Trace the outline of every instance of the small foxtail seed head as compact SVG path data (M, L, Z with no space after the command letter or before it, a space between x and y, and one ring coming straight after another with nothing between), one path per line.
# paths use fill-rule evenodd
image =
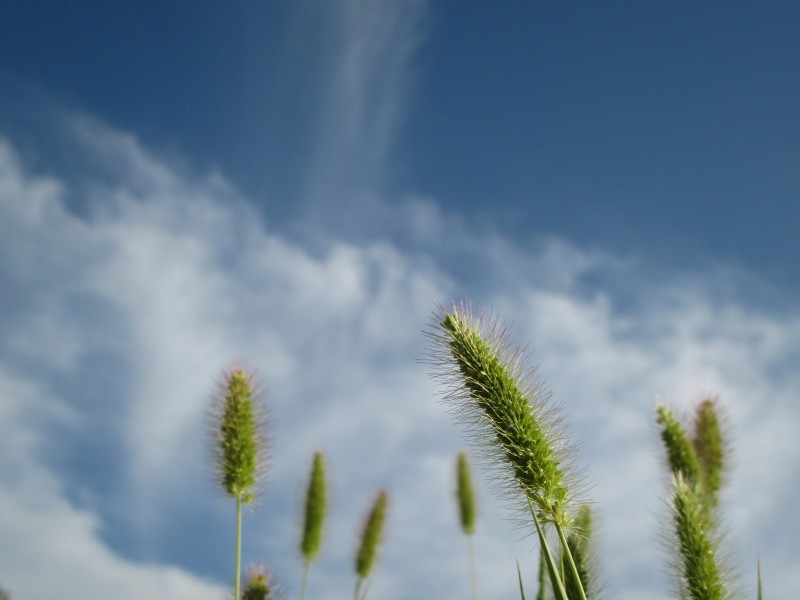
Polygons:
M718 535L709 517L699 485L695 482L690 482L680 471L673 479L674 493L672 505L674 533L679 557L678 562L682 596L694 600L725 600L730 596L726 583L720 557Z
M321 544L323 528L326 511L326 485L324 456L322 452L316 452L313 458L312 467L307 490L305 505L303 528L303 535L300 548L306 562L310 563L317 557Z
M276 596L272 578L263 567L251 567L247 583L242 593L242 600L273 600Z
M661 429L660 435L666 452L669 467L673 475L680 473L686 481L696 483L700 482L700 465L696 452L683 427L668 406L661 404L657 408L657 422Z
M705 498L710 509L716 508L718 501L718 493L724 481L727 452L727 447L715 400L708 398L700 403L695 410L694 431L692 442L699 464Z
M459 452L457 462L457 495L461 525L463 530L466 535L471 535L475 533L476 513L476 508L475 499L469 463L465 452Z
M362 529L360 545L355 562L355 570L360 579L365 579L370 575L376 560L378 548L382 540L383 529L388 503L388 492L382 489L376 498Z
M442 399L453 406L458 417L480 434L479 439L489 448L482 453L500 463L500 479L510 496L516 498L519 488L530 498L542 523L569 524L568 506L572 502L571 475L565 467L574 450L565 443L561 427L539 386L529 383L532 371L525 366L525 355L520 349L510 350L506 331L494 318L473 317L470 305L461 304L433 316L434 331L428 334L434 343L428 358L434 369L433 376L442 379L448 388ZM527 511L527 501L523 504L521 508Z
M240 368L234 368L225 373L219 389L214 418L215 427L214 431L217 466L222 487L230 495L247 504L254 500L254 489L264 464L266 440L264 421L264 408L261 396L253 383L252 376Z
M242 593L242 600L267 600L271 597L270 592L269 577L263 569L254 568L250 571L250 575Z

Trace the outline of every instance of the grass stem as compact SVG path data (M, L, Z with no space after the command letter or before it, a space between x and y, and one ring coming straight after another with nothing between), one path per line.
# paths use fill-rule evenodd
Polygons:
M562 526L556 521L555 526L563 549L562 556L566 555L572 575L574 578L580 600L587 600L579 572L572 555L570 547L564 534Z
M236 527L236 543L235 566L235 597L236 599L240 598L240 583L241 561L242 517L242 501L241 496L237 496Z

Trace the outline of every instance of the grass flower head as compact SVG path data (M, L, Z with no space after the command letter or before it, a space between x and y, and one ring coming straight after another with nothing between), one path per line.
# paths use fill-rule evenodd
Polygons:
M557 412L539 386L533 383L533 370L527 367L523 351L509 343L507 329L495 319L482 313L475 318L469 305L462 304L447 311L443 310L433 316L432 348L429 354L429 362L434 369L433 376L442 380L446 387L443 400L453 407L458 418L476 433L481 454L499 465L499 480L507 497L519 498L518 489L524 490L522 509L528 511L527 498L531 501L541 522L568 525L570 521L568 508L574 497L576 479L568 464L574 450L566 443Z

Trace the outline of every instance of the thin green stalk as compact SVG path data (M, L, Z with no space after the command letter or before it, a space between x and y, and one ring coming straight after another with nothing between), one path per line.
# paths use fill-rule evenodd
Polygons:
M587 600L580 574L573 558L571 550L563 531L562 526L557 522L555 526L562 546L563 554L566 555L568 563L578 591L580 600Z
M234 597L237 599L240 598L240 583L241 561L241 549L242 529L241 525L242 521L242 504L241 497L237 497L236 509L236 536L235 581L235 593Z
M475 555L474 543L474 539L472 535L468 535L469 547L470 561L472 596L473 600L477 600L478 596L477 589L476 562Z
M760 556L757 562L757 577L758 585L757 596L758 600L763 600L762 580L762 576L761 567Z
M369 583L366 578L359 577L356 584L354 600L365 600L369 587ZM363 594L360 593L361 586L365 584Z
M555 600L568 600L565 588L549 548L547 540L530 498L526 496L538 535L540 543L540 548L546 562L555 598Z
M592 517L589 505L583 505L577 512L574 521L574 528L566 533L567 545L580 577L576 579L571 570L565 571L564 581L567 592L570 598L578 598L581 594L575 581L580 581L587 598L591 598L593 594L592 588L591 571L591 547L589 542L591 533ZM562 549L562 561L564 553Z
M540 548L539 557L538 582L539 587L536 600L545 600L546 596L547 569L547 565L544 550Z
M525 600L524 588L523 585L519 563L518 559L516 562L518 574L519 588L520 588L521 600Z
M304 573L302 582L301 587L300 599L303 600L305 592L309 574L311 564L310 561L306 561L305 564Z

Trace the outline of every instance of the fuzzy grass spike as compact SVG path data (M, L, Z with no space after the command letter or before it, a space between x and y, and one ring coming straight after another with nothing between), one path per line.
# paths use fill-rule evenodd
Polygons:
M361 596L361 587L371 574L377 559L377 552L383 537L383 531L388 503L388 492L382 489L376 498L362 529L359 549L356 556L355 565L355 570L358 577L355 590L355 600L363 600L366 594L366 589Z
M474 546L474 538L476 518L476 503L469 463L465 452L459 452L457 462L457 494L459 513L462 529L469 540L470 566L472 596L473 600L477 600L477 585L476 566Z
M661 438L666 451L668 464L673 475L681 474L686 481L698 484L701 480L700 463L693 444L689 439L683 427L667 405L662 404L657 407L657 422L661 427Z
M498 321L482 316L474 320L470 306L463 304L434 317L433 349L429 359L435 369L434 376L444 379L450 390L444 397L481 436L489 447L487 454L494 453L510 497L516 497L519 490L530 511L545 554L556 598L566 599L562 578L555 567L544 531L548 524L554 525L564 548L568 564L575 577L581 600L585 600L578 572L566 542L564 530L572 522L569 508L573 500L569 474L565 465L572 452L565 442L552 407L548 407L538 387L529 383L530 370L526 369L524 355L520 349L511 351L504 328L498 328Z
M300 598L303 600L311 564L316 558L320 550L327 502L326 497L326 485L324 456L322 452L316 452L313 458L311 472L307 489L303 525L303 534L300 547L305 563L304 574Z
M242 369L234 368L224 375L215 403L213 436L214 435L217 468L222 488L236 500L236 538L234 592L236 598L240 598L242 515L242 506L253 502L258 478L263 470L266 448L263 401L249 374Z
M249 578L242 595L242 600L272 600L273 596L269 577L263 569L255 568L251 570Z
M705 506L702 494L697 483L691 482L680 473L673 479L674 495L672 505L674 532L679 556L682 591L691 600L723 600L729 597L727 591L719 556L719 544Z
M568 526L570 517L567 509L572 499L565 463L572 451L564 442L557 422L553 417L554 412L539 395L537 387L526 382L530 372L525 369L525 358L520 350L510 352L504 331L498 332L498 323L494 320L474 319L468 306L462 305L445 314L434 316L437 332L432 334L434 345L430 361L436 370L434 375L446 381L450 391L444 397L471 426L482 433L482 438L496 455L502 456L501 475L510 491L522 489L534 504L540 522Z
M704 495L709 509L713 510L718 504L718 494L724 482L724 475L727 452L726 445L715 401L709 398L702 401L697 407L695 412L693 444L700 468Z

